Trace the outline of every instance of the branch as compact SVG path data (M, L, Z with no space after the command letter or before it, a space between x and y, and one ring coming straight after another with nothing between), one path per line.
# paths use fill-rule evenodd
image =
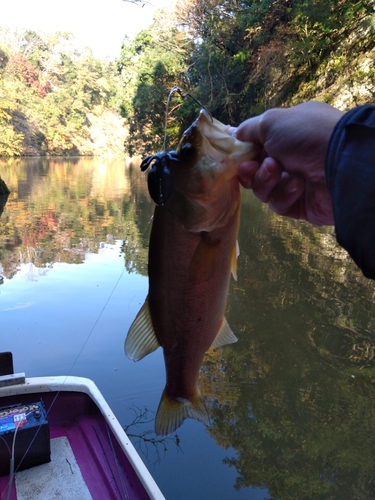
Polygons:
M146 1L148 0L122 0L125 2L140 5L142 7L143 7L147 4L152 5L151 2Z
M172 442L179 449L181 449L180 444L180 440L177 434L172 437L153 437L154 431L150 430L139 431L138 433L129 432L130 427L138 427L139 425L148 424L154 420L154 416L152 412L146 408L142 409L133 407L132 410L135 414L135 418L131 424L124 426L124 429L128 437L132 438L133 443L138 450L143 452L149 460L149 446L152 446L155 454L156 454L156 459L154 459L154 465L161 461L160 447L164 455L167 451L168 447L167 445ZM152 414L150 419L148 414Z

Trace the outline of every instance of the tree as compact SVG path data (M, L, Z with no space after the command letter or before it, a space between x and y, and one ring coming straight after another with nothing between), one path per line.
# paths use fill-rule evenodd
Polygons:
M140 32L133 41L125 38L118 64L118 69L124 81L125 91L121 107L122 114L125 118L129 129L129 138L126 147L130 155L150 153L161 148L163 143L166 108L168 95L171 89L176 85L184 86L184 52L176 41L177 29L174 25L173 19L168 23L162 18L158 18L149 30ZM177 118L173 111L169 116L167 132L170 144L176 142L181 128L176 125ZM179 100L177 107L182 104Z
M40 153L57 155L66 154L92 154L89 114L104 115L103 111L111 110L116 111L120 86L120 81L115 66L110 63L96 60L88 48L78 52L71 34L60 32L47 36L27 30L7 30L3 28L2 37L4 45L0 53L0 123L1 135L0 155L10 155L28 153L31 149Z

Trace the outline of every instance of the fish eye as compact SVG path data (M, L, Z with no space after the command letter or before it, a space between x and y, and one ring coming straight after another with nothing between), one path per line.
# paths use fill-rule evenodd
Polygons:
M180 155L182 158L183 159L187 159L191 158L194 153L194 148L191 143L187 143L183 145L182 146L180 150Z

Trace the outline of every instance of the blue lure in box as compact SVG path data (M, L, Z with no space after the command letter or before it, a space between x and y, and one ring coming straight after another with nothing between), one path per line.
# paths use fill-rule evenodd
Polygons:
M4 407L0 407L0 476L8 475L10 470L10 462L14 438L14 455L15 461L14 470L18 471L42 464L50 461L50 432L45 408L43 402L39 402L28 404L20 404Z

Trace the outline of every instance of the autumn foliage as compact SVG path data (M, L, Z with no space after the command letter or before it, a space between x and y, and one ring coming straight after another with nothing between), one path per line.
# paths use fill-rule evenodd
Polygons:
M70 33L39 34L30 30L0 27L0 156L71 155L95 155L98 150L116 154L123 154L123 140L124 134L121 117L116 114L119 79L114 65L108 61L101 61L94 58L90 49L86 48L78 50ZM108 127L108 115L116 115Z
M9 74L13 75L18 78L31 88L35 90L40 97L44 98L51 89L51 82L48 80L42 83L41 78L42 75L40 73L31 62L28 61L22 53L18 53L11 56L7 65L7 70Z
M344 110L355 105L370 102L374 91L373 51L375 46L375 32L373 28L374 0L287 0L179 0L174 11L169 8L159 13L149 29L138 34L134 40L125 39L118 63L119 69L126 85L122 108L129 127L128 147L140 154L162 148L164 115L160 110L160 100L165 114L167 96L172 85L178 85L192 94L220 121L234 125L249 117L272 107L287 106L309 99L320 99ZM182 132L196 116L198 107L188 100L183 101L176 94L171 103L167 131L170 144L176 144ZM343 78L347 79L339 89L331 84ZM353 86L359 79L362 88ZM347 97L349 87L351 95Z

